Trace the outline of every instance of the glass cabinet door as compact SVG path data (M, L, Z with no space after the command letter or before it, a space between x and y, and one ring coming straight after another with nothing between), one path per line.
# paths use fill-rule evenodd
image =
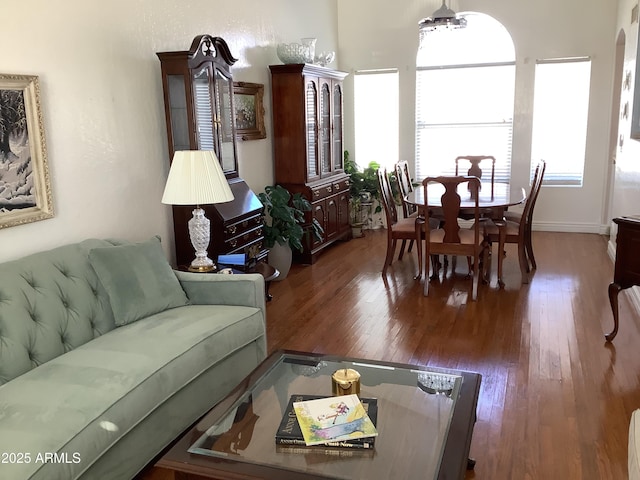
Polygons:
M331 172L331 115L330 88L328 83L323 82L321 87L320 116L320 145L321 175Z
M210 69L206 66L193 73L193 83L196 129L196 137L199 150L217 150L214 144L213 110L210 74Z
M170 141L174 151L183 150L189 150L190 145L189 136L188 110L184 75L167 75L168 103L170 122Z
M307 84L305 96L306 108L305 107L306 119L307 153L307 180L310 180L318 176L318 145L317 141L318 133L318 117L317 86L315 82L309 81Z
M218 155L225 173L237 171L236 159L235 142L234 115L232 101L232 92L233 84L231 79L223 72L215 67L216 105L216 128L219 146Z
M343 130L342 109L342 87L340 83L333 86L333 121L332 130L333 152L333 171L343 170L343 141L342 134Z

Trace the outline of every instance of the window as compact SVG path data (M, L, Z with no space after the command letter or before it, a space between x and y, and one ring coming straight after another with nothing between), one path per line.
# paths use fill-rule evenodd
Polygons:
M397 69L387 70L357 71L354 78L355 153L354 159L360 167L366 167L372 160L383 166L391 169L398 160L399 130L399 78Z
M417 57L416 96L416 178L420 179L432 175L453 175L455 170L454 158L461 155L493 155L496 159L495 181L508 181L510 177L515 75L515 52L510 35L500 23L487 15L476 13L466 13L467 27L463 29L426 33L421 42Z
M566 59L544 60L537 61L535 75L532 145L532 172L539 159L544 159L547 164L543 185L582 186L586 147L587 121L588 115L591 63L588 57Z

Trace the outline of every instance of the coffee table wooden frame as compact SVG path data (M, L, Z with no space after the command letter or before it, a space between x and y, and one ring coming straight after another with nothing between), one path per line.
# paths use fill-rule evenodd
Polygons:
M203 479L240 480L271 479L275 480L326 479L333 478L320 475L284 469L280 467L247 463L235 458L228 459L189 453L188 449L203 433L193 427L180 437L167 453L156 463L145 479L162 480L199 480ZM456 375L462 376L463 380L451 421L437 479L464 479L466 469L473 467L474 461L469 459L469 453L475 419L481 379L480 374L462 371L455 371ZM211 419L222 418L235 403L263 377L282 356L287 354L307 356L318 360L366 362L370 364L430 371L435 370L429 367L377 361L285 350L278 350L271 354L226 397L216 405L205 415Z

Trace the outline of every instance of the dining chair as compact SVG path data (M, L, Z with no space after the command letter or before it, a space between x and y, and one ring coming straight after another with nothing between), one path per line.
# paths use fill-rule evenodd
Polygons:
M462 161L471 163L466 175L475 176L482 180L483 171L480 165L483 161L489 160L492 162L491 167L491 175L490 179L493 193L493 187L495 180L495 166L496 160L494 156L478 155L467 155L455 157L455 175L459 176L459 163Z
M442 213L441 227L433 230L424 229L425 247L424 255L425 261L425 280L423 290L423 295L428 296L429 284L429 260L432 255L460 255L472 258L471 268L472 280L472 301L477 299L482 254L482 265L487 266L488 247L483 230L484 222L480 222L479 192L480 180L474 176L461 176L449 177L426 177L422 183L424 190L425 206L424 204L425 222L429 222L429 209L427 203L429 187L434 188L434 184L441 184L445 191L441 197ZM475 221L472 228L461 228L459 221L461 197L457 189L466 182L471 198L475 200L473 217Z
M406 201L406 196L414 190L409 169L408 162L405 160L401 160L394 165L394 169L397 182L402 199L403 218L418 217L417 207L413 204L411 204ZM407 240L402 240L398 260L402 260L406 245ZM413 247L414 239L410 239L407 251L411 252Z
M396 163L394 167L395 172L400 192L403 198L402 202L404 218L417 215L417 207L413 204L407 203L405 200L406 196L414 190L409 169L408 162L405 160L401 160Z
M534 174L530 191L522 213L506 212L503 220L490 222L484 226L490 243L498 242L498 282L501 288L505 286L502 277L502 266L504 255L504 247L505 243L517 244L519 264L523 283L529 283L529 273L537 268L533 252L531 236L531 231L534 207L542 184L546 167L546 162L542 160L537 164Z
M388 266L392 263L397 241L416 240L418 262L418 272L415 278L417 279L421 277L422 261L422 233L424 229L424 222L421 217L398 218L398 213L386 168L378 168L377 173L379 186L380 198L385 214L387 226L387 248L382 274L385 277Z
M532 269L537 269L535 258L533 252L532 241L532 237L531 233L532 231L533 213L537 199L541 189L546 168L546 163L544 160L540 160L536 167L536 171L540 177L536 190L533 189L534 182L532 184L530 195L533 195L532 203L526 225L526 251L529 262ZM516 212L511 212L507 211L505 214L505 219L520 223L523 214ZM535 182L535 173L534 175L534 180Z

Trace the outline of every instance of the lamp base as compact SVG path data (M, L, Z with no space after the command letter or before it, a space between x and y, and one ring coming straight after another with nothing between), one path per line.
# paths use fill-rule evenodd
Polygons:
M217 267L215 264L208 266L195 266L191 265L186 269L190 272L201 273L208 273L217 271Z
M192 212L194 217L188 223L189 231L191 242L195 250L196 257L187 269L192 272L200 272L204 273L216 270L216 265L207 255L207 249L210 239L210 221L205 217L204 210L198 206Z

